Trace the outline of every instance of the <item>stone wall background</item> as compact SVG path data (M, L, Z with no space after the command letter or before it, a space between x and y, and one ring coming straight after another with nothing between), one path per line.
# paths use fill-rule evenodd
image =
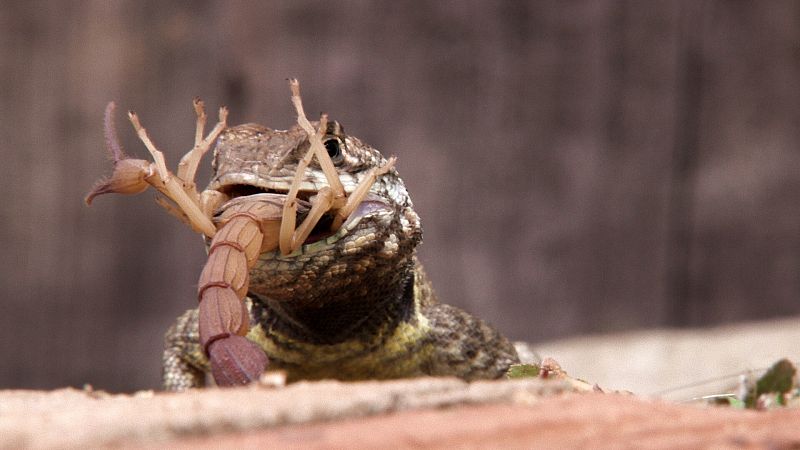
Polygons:
M310 1L5 1L0 6L0 153L3 169L0 238L0 387L43 388L90 383L102 389L125 390L158 386L162 334L177 314L194 305L194 286L205 258L200 239L153 204L150 197L102 197L88 210L81 201L93 182L111 168L104 153L101 120L105 102L116 99L122 111L135 108L172 167L193 142L192 97L201 95L212 112L222 103L231 109L230 123L254 121L281 129L294 122L286 77L300 78L308 113L327 111L353 134L399 158L398 165L423 220L426 238L420 253L442 299L481 315L512 338L538 341L578 334L645 328L699 326L800 314L800 3L789 1L508 1L332 2ZM129 154L147 155L120 113L119 128Z

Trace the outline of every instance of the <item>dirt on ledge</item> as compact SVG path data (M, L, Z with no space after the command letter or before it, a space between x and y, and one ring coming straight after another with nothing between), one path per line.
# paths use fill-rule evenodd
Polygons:
M538 379L467 383L453 379L425 378L399 381L348 383L332 382L299 383L281 388L251 387L231 389L207 389L178 394L143 392L132 395L115 395L71 389L51 391L0 391L0 448L84 448L89 447L168 448L330 448L428 448L432 447L621 448L797 448L800 444L800 409L787 409L759 412L650 400L629 395L591 392L577 393L574 385L562 380Z

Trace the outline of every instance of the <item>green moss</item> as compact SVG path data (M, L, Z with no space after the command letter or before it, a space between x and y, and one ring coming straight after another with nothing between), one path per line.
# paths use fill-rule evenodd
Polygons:
M515 364L510 366L508 370L506 375L508 379L529 378L535 378L539 376L540 372L540 367L535 364Z

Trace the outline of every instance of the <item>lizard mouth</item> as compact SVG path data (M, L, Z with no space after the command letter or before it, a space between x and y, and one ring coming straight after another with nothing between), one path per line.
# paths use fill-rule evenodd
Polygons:
M332 230L331 227L334 221L334 214L327 212L322 216L303 243L303 247L325 240L330 244L345 236L351 230L365 217L382 212L391 211L391 209L385 200L377 195L369 194L365 198L344 222L339 230ZM250 184L228 184L215 188L220 192L227 195L231 200L251 196L263 194L269 194L287 196L289 187L276 186L268 188ZM300 190L297 194L298 200L307 204L313 196L318 193L314 190ZM298 225L305 219L308 211L298 211L296 221Z
M288 189L265 188L248 184L230 184L217 189L231 199L247 197L266 193L284 196L288 195ZM333 219L333 215L326 212L312 230L310 235L306 239L303 244L308 245L331 236L335 233L330 230ZM306 203L317 192L309 191L298 191L297 198ZM299 225L306 216L306 211L298 211L296 220Z

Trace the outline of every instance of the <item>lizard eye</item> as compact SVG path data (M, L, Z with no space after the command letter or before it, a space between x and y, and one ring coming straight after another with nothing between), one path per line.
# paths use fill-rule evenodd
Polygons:
M343 158L341 148L342 144L338 138L329 138L323 142L324 145L331 159L335 163L340 162Z

